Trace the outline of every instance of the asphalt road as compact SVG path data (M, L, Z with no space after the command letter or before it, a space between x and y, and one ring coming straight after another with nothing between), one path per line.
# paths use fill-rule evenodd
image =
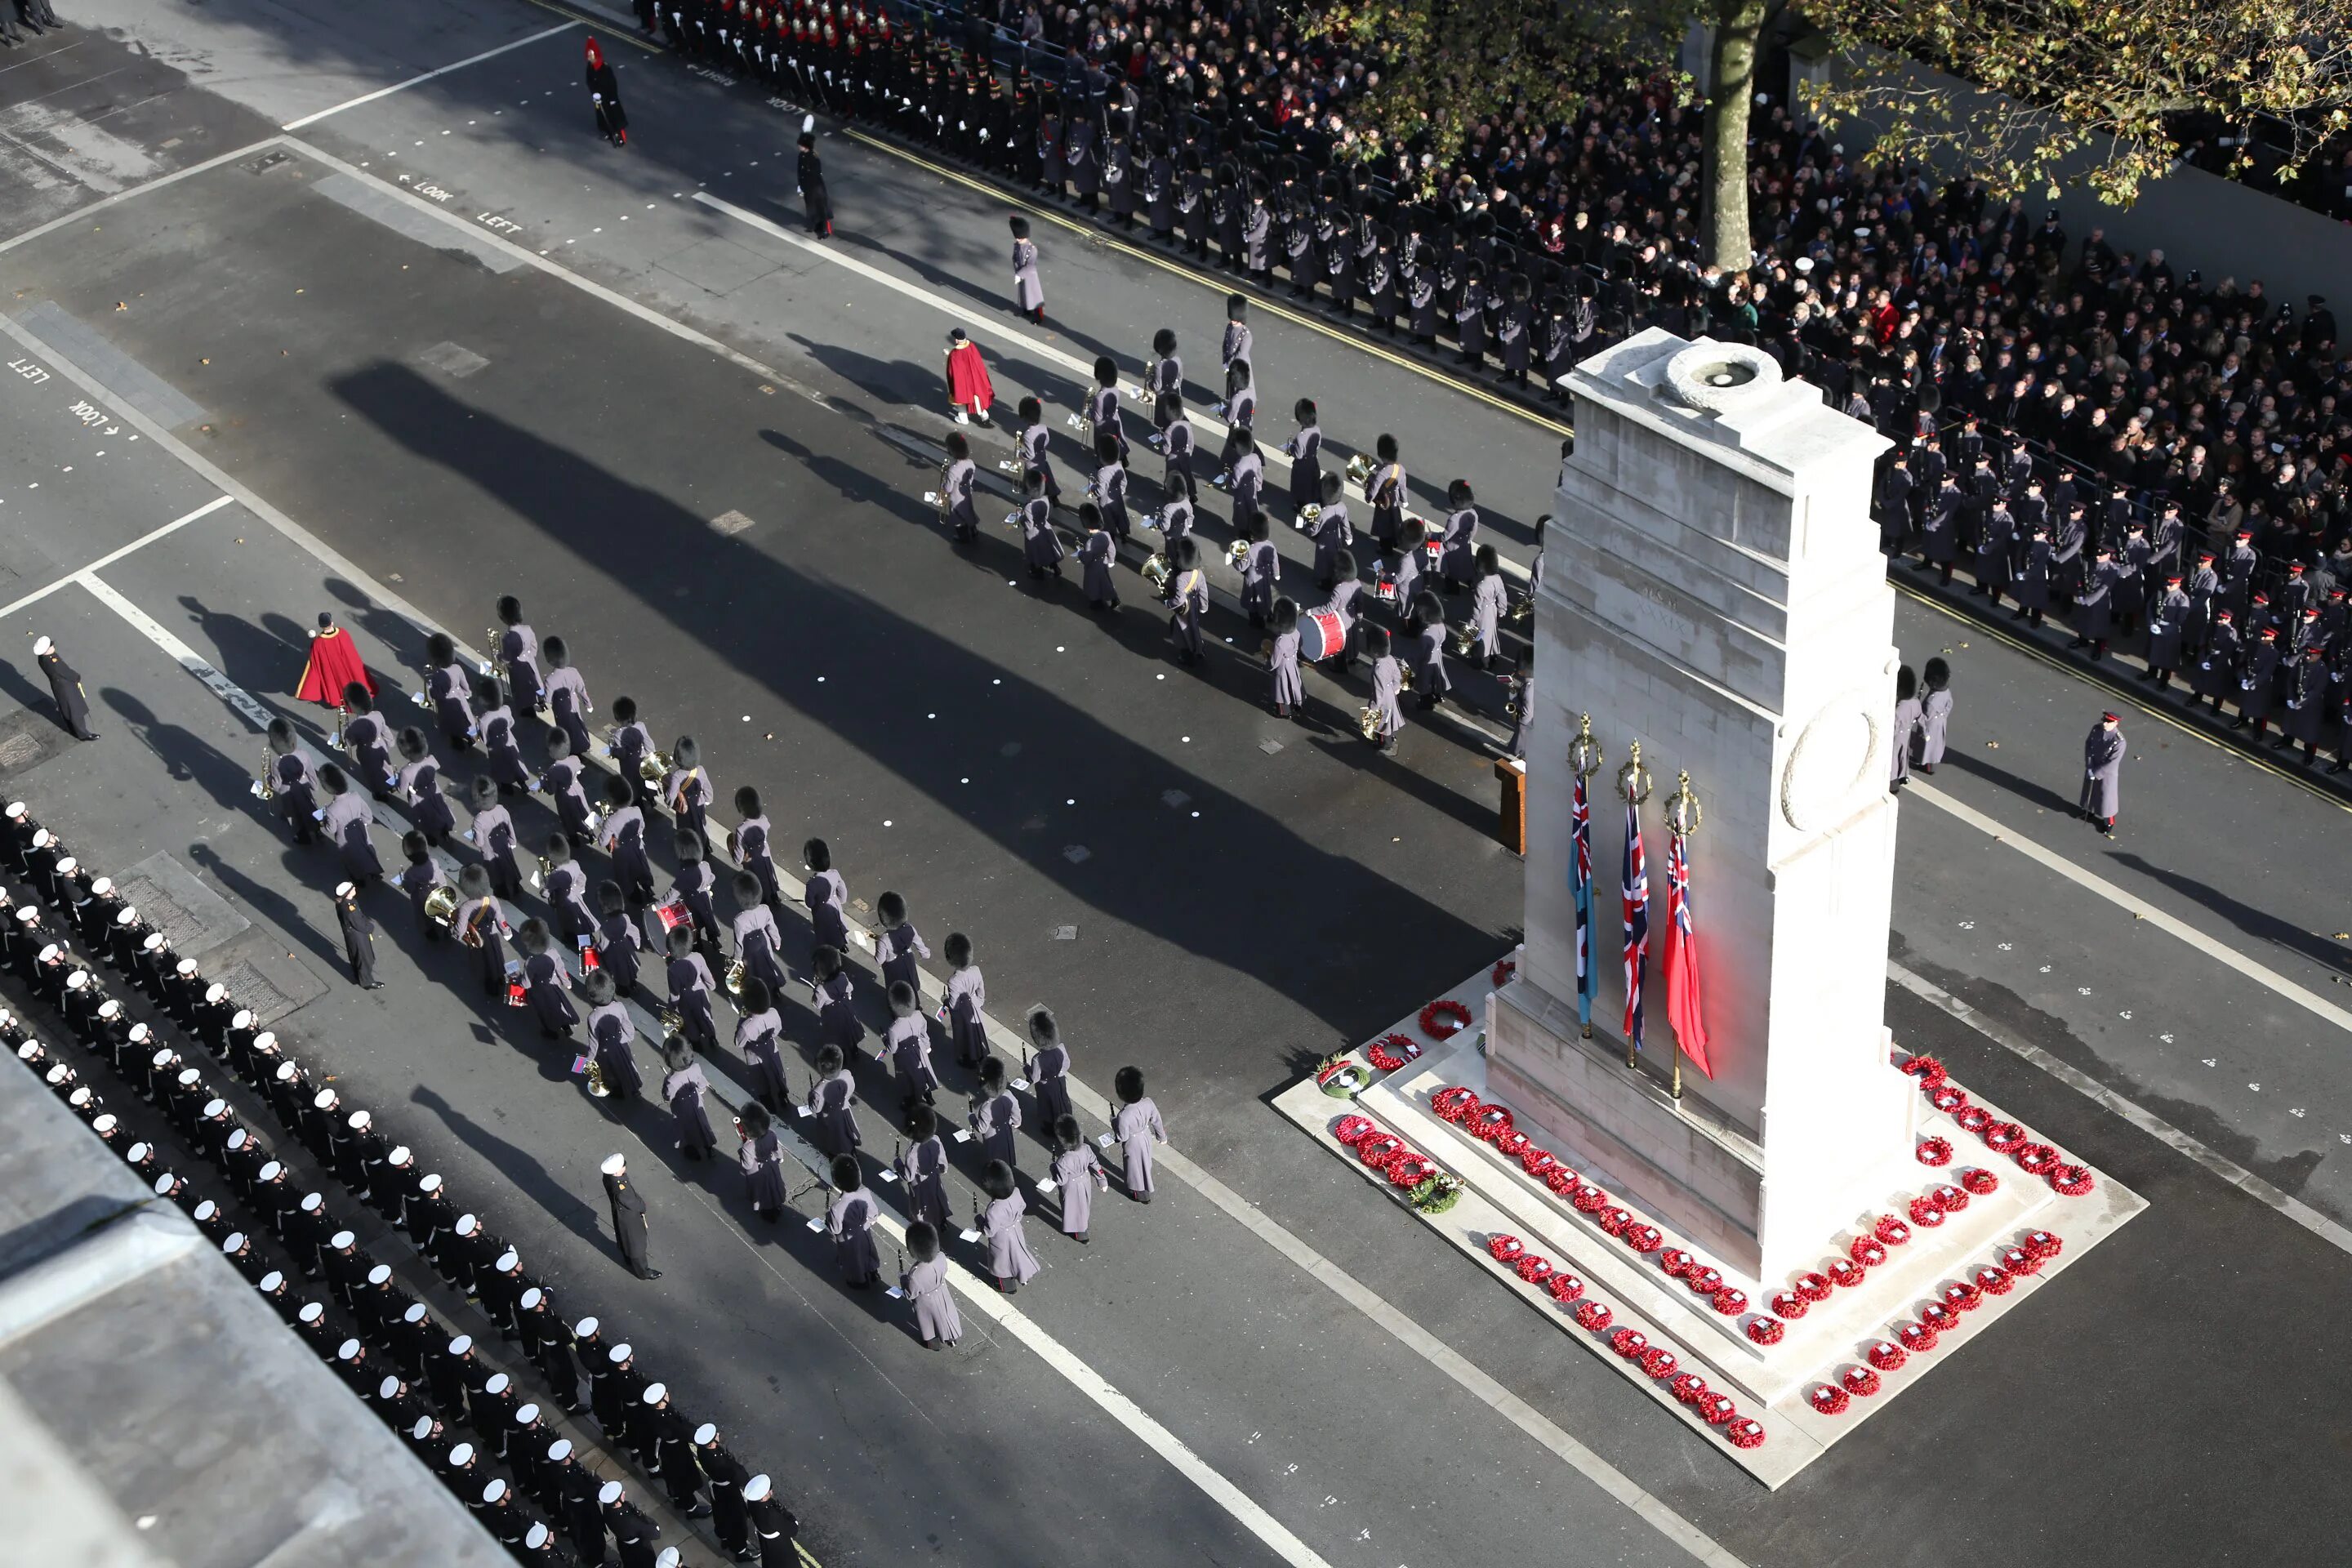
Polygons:
M1748 1562L1927 1561L1954 1546L1957 1506L1988 1546L2017 1530L2054 1556L2223 1555L2246 1517L2289 1520L2315 1560L2339 1526L2300 1504L2342 1431L2327 1374L2277 1352L2319 1334L2341 1255L1899 993L1890 1019L2158 1204L2037 1310L1769 1500L1497 1292L1460 1291L1458 1269L1258 1100L1327 1046L1361 1038L1509 944L1520 869L1488 837L1491 784L1475 732L1416 730L1397 763L1379 763L1348 731L1358 688L1319 687L1315 728L1277 727L1261 707L1264 677L1221 642L1205 676L1177 670L1131 589L1129 610L1097 625L1070 584L1035 591L995 530L969 555L955 552L919 499L929 471L884 429L936 437L932 360L947 314L693 202L678 163L709 184L754 175L745 124L788 141L785 123L731 90L629 56L633 117L693 125L627 163L587 134L576 93L577 37L564 33L322 121L303 133L482 231L487 211L560 263L787 378L764 378L542 270L417 241L327 194L331 165L235 159L8 251L9 311L27 330L60 330L48 306L166 382L198 412L173 432L365 573L462 633L515 590L576 648L598 700L635 693L663 731L704 739L722 794L755 781L780 833L821 832L867 900L896 887L935 942L960 926L975 934L1001 1010L1051 1000L1091 1081L1145 1064L1181 1144L1215 1174L1521 1394ZM1601 1560L1673 1561L1660 1536L1181 1191L1020 1298L1040 1323L1332 1562L1487 1560L1576 1532ZM761 1442L844 1560L930 1545L944 1555L1074 1561L1083 1552L1255 1561L1265 1549L1025 1352L971 1341L944 1377L790 1232L743 1258L735 1216L660 1194L681 1220L647 1342L695 1364L694 1390ZM1916 798L1906 803L1895 956L2284 1188L2340 1218L2352 1118L2331 1024ZM2103 697L1940 613L1906 602L1898 616L1907 657L1950 647L1961 698L1952 762L1933 785L2284 979L2326 995L2337 971L2332 849L2341 810L2186 733L2136 714L2124 837L2095 839L2062 811ZM285 936L322 976L318 862L289 855L241 792L257 742L242 721L79 586L13 620L68 638L116 734L60 760L16 765L55 812L129 860L157 847ZM527 1047L478 1042L444 954L383 1005L333 989L289 1027L402 1119L454 1182L518 1188L500 1223L613 1310L639 1310L593 1236L593 1162L610 1137ZM260 695L284 693L299 668L299 626L333 603L386 666L414 664L417 637L238 507L226 507L102 573L229 679ZM0 452L0 603L209 502L217 493L150 444L85 424L58 383L16 374L0 397L29 439ZM253 121L318 112L310 71L341 73L343 98L551 25L545 12L484 6L478 27L454 7L403 49L234 5L138 20L148 52L205 71L213 90L158 90L157 130L206 124L221 144ZM1262 322L1269 405L1292 396L1289 365L1337 430L1391 411L1424 479L1452 463L1497 497L1501 535L1541 509L1550 437L1343 344ZM835 142L827 157L862 261L930 292L992 302L1000 209L868 153ZM1090 342L1140 345L1169 319L1186 330L1197 369L1222 314L1213 292L1115 256L1048 256L1048 289ZM139 51L79 37L57 73L130 68ZM56 215L0 185L7 235ZM2242 1269L2248 1289L2212 1311L2193 1282ZM775 264L728 289L720 245ZM1051 365L1003 370L1009 389L1069 378Z

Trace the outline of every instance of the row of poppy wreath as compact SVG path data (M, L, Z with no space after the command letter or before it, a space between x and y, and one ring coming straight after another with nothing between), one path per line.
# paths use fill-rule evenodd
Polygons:
M1849 1243L1844 1256L1828 1259L1820 1269L1799 1276L1788 1289L1774 1293L1769 1305L1778 1317L1792 1320L1803 1317L1811 1305L1827 1299L1833 1289L1858 1288L1870 1270L1887 1262L1891 1249L1909 1244L1914 1226L1931 1230L1967 1207L1972 1199L1998 1190L1999 1178L1991 1172L1972 1167L1961 1173L1958 1184L1940 1184L1907 1203L1908 1223L1895 1215L1881 1215L1869 1233L1855 1237Z
M1964 1090L1949 1081L1947 1068L1932 1056L1912 1055L1897 1065L1897 1070L1916 1079L1934 1108L1952 1116L1962 1130L1979 1137L1992 1152L2007 1154L2028 1174L2046 1181L2058 1194L2074 1198L2093 1192L2095 1179L2086 1165L2066 1160L2052 1144L2032 1139L2021 1124L1998 1118L1984 1107L1972 1103ZM1921 1142L1916 1152L1920 1163L1932 1166L1947 1164L1954 1153L1948 1139L1931 1137Z
M1382 1130L1367 1116L1353 1113L1340 1118L1332 1130L1337 1141L1355 1152L1363 1164L1382 1176L1415 1211L1431 1216L1454 1207L1464 1187L1459 1178L1441 1170L1433 1160L1410 1148L1401 1137Z
M1760 1422L1741 1414L1734 1399L1710 1387L1701 1376L1680 1369L1680 1357L1668 1347L1654 1344L1643 1331L1628 1326L1612 1327L1615 1313L1610 1306L1587 1295L1584 1282L1532 1252L1515 1236L1496 1233L1486 1240L1490 1257L1512 1268L1521 1280L1544 1289L1555 1302L1569 1308L1577 1325L1590 1332L1606 1335L1608 1346L1618 1356L1637 1365L1645 1376L1664 1384L1673 1396L1735 1448L1752 1449L1764 1444L1768 1434Z
M1432 1112L1519 1163L1523 1170L1609 1236L1640 1255L1655 1254L1662 1270L1703 1299L1719 1314L1735 1318L1749 1312L1749 1299L1744 1291L1728 1284L1720 1269L1686 1250L1665 1247L1663 1233L1612 1200L1610 1194L1537 1145L1515 1127L1513 1113L1505 1106L1484 1103L1467 1086L1453 1085L1437 1089L1431 1099ZM1769 1346L1782 1338L1784 1325L1760 1313L1749 1317L1743 1331L1753 1342Z
M1996 1261L1978 1268L1971 1281L1955 1281L1945 1286L1940 1300L1921 1304L1915 1317L1897 1325L1893 1339L1877 1340L1864 1354L1868 1364L1845 1367L1836 1383L1817 1383L1807 1391L1808 1403L1821 1415L1834 1415L1847 1411L1853 1398L1876 1394L1882 1388L1881 1373L1890 1373L1906 1365L1912 1357L1933 1351L1958 1322L1958 1315L1976 1310L1987 1297L2005 1296L2015 1288L2018 1278L2037 1275L2063 1248L2062 1237L2038 1228L2002 1251Z

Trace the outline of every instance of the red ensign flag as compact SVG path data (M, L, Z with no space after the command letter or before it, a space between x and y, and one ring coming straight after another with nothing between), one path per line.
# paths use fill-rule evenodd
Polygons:
M1671 837L1668 881L1669 917L1665 935L1664 964L1670 1024L1681 1050L1706 1077L1714 1078L1701 1003L1699 972L1690 892L1685 838L1678 834Z

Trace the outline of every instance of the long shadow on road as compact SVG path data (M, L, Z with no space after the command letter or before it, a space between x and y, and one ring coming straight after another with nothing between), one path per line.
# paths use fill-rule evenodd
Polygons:
M385 363L336 379L331 392L417 458L447 468L545 536L551 559L637 599L646 611L898 776L1104 914L1280 989L1338 1028L1360 1022L1360 985L1330 981L1327 954L1361 946L1366 911L1378 910L1381 929L1411 929L1424 950L1475 954L1492 945L1489 935L1363 861L1320 849L1284 822L1154 752L1010 667L992 662L890 605L832 580L818 580L740 540L719 535L670 498L483 409L467 405L404 366ZM1042 740L1027 763L1040 778L1153 779L1180 786L1219 821L1216 859L1238 868L1279 867L1289 887L1316 889L1314 899L1235 898L1236 885L1214 873L1140 879L1085 869L1051 852L1018 802L974 803L959 778L1012 722ZM937 728L910 726L894 710L780 677L814 668L883 669L909 691L992 690L986 710L966 703ZM677 585L725 582L733 610L676 593ZM871 482L835 455L828 482L871 495Z

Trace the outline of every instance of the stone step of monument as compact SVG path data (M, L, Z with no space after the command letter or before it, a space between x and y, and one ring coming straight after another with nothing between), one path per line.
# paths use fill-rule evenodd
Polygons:
M1724 1270L1726 1284L1747 1294L1746 1310L1724 1314L1660 1267L1664 1253L1679 1247L1703 1265L1721 1266L1660 1226L1659 1247L1639 1252L1528 1173L1524 1163L1435 1113L1430 1100L1439 1089L1459 1085L1487 1103L1483 1029L1472 1026L1443 1039L1408 1017L1349 1057L1362 1089L1348 1099L1334 1098L1311 1076L1276 1096L1276 1108L1445 1239L1475 1265L1626 1377L1707 1445L1776 1489L2147 1205L2137 1194L2093 1172L2089 1194L2065 1197L1940 1111L1923 1107L1921 1140L1940 1136L1953 1148L1948 1164L1918 1166L1918 1181L1855 1215L1853 1227L1823 1242L1822 1266L1892 1215L1910 1233L1851 1288L1832 1288L1800 1317L1781 1317L1778 1342L1759 1346L1747 1331L1793 1282L1739 1279ZM1348 1117L1362 1117L1462 1184L1444 1213L1422 1213L1387 1174L1360 1159ZM1967 1283L2037 1230L2058 1237L2060 1250L2012 1277L2002 1294L1978 1292L1966 1309L1944 1306L1948 1287ZM1912 1224L1908 1204L1974 1168L1992 1173L1994 1185L1934 1224ZM1874 1346L1894 1345L1931 1303L1948 1316L1930 1348L1879 1357L1900 1365L1872 1366ZM1738 1415L1709 1422L1706 1406L1677 1396L1675 1379L1689 1374L1732 1401ZM1489 1018L1494 976L1481 973L1437 999ZM1521 1271L1517 1258L1538 1258L1582 1287L1567 1300ZM1372 1066L1371 1046L1399 1035L1416 1044L1421 1055L1389 1072ZM1618 1336L1628 1328L1674 1358L1673 1368L1624 1354ZM1595 1328L1576 1315L1586 1301L1607 1306L1608 1321ZM1609 1206L1633 1212L1633 1227L1657 1225L1612 1192ZM1744 1432L1752 1446L1736 1446L1730 1433L1750 1419L1761 1429ZM1516 1237L1521 1251L1498 1258L1496 1237ZM1970 1098L1998 1122L2015 1120ZM1606 1171L1585 1173L1605 1188Z

